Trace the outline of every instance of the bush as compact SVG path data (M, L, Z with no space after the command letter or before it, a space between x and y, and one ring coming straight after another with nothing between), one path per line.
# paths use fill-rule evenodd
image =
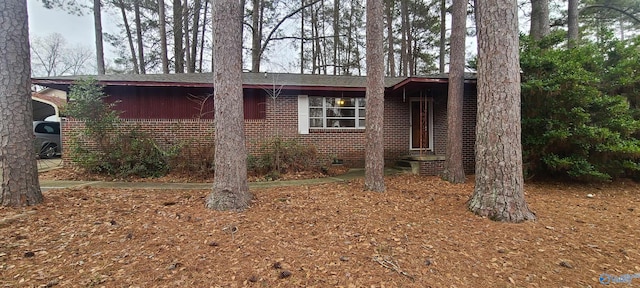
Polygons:
M215 147L213 143L209 144L210 143L201 144L194 140L191 140L179 145L175 147L176 151L169 161L171 171L180 173L189 174L198 177L206 177L214 173Z
M158 177L164 175L168 171L167 159L170 155L158 148L156 144L148 134L141 132L137 129L125 129L118 116L118 112L113 109L115 104L105 102L106 95L102 92L102 88L96 84L94 80L85 80L72 85L69 94L70 102L66 107L65 111L68 116L84 122L84 128L71 135L69 155L72 162L89 172L121 177L137 176L142 177Z
M521 56L521 67L523 71L522 86L522 132L523 154L527 175L542 175L564 176L581 181L606 181L619 177L632 177L637 178L640 172L640 141L636 138L640 130L640 122L637 118L638 109L629 105L635 101L629 97L637 97L638 91L630 93L633 87L640 87L640 78L626 78L623 82L606 80L614 72L620 74L634 63L640 62L640 49L630 49L616 41L611 40L604 45L591 44L587 43L572 49L560 47L565 38L560 34L554 34L540 42L524 41ZM616 56L621 53L634 59L633 61Z
M306 146L300 143L295 139L286 140L279 137L274 137L262 143L257 155L250 155L247 162L249 170L260 175L266 175L270 178L275 179L279 178L281 173L296 172L312 170L318 170L317 164L320 162L318 156L317 149L313 146Z

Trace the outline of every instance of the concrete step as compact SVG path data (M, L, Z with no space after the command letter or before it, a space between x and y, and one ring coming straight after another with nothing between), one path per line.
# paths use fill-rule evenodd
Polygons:
M395 167L400 170L404 171L406 173L415 174L419 174L420 165L420 161L410 160L399 160L395 162Z

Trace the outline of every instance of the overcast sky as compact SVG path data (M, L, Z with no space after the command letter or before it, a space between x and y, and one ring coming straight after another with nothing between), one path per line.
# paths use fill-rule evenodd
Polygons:
M95 51L95 43L93 18L92 14L81 16L72 15L60 9L47 9L43 7L41 0L27 0L30 36L45 37L53 33L61 33L67 42L68 46L74 46L79 45L86 46ZM114 24L114 17L107 13L103 17L103 32L116 32L116 25ZM110 59L113 54L111 46L105 43L105 49L106 57Z

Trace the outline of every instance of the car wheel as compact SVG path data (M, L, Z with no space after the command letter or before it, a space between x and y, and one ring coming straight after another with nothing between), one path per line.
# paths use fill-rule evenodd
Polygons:
M52 144L49 144L43 148L40 154L40 157L46 159L54 157L56 154L56 146Z

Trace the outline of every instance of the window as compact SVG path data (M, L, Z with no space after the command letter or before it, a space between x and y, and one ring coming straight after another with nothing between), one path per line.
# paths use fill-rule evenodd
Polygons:
M365 98L335 97L309 97L309 128L348 128L365 129Z

